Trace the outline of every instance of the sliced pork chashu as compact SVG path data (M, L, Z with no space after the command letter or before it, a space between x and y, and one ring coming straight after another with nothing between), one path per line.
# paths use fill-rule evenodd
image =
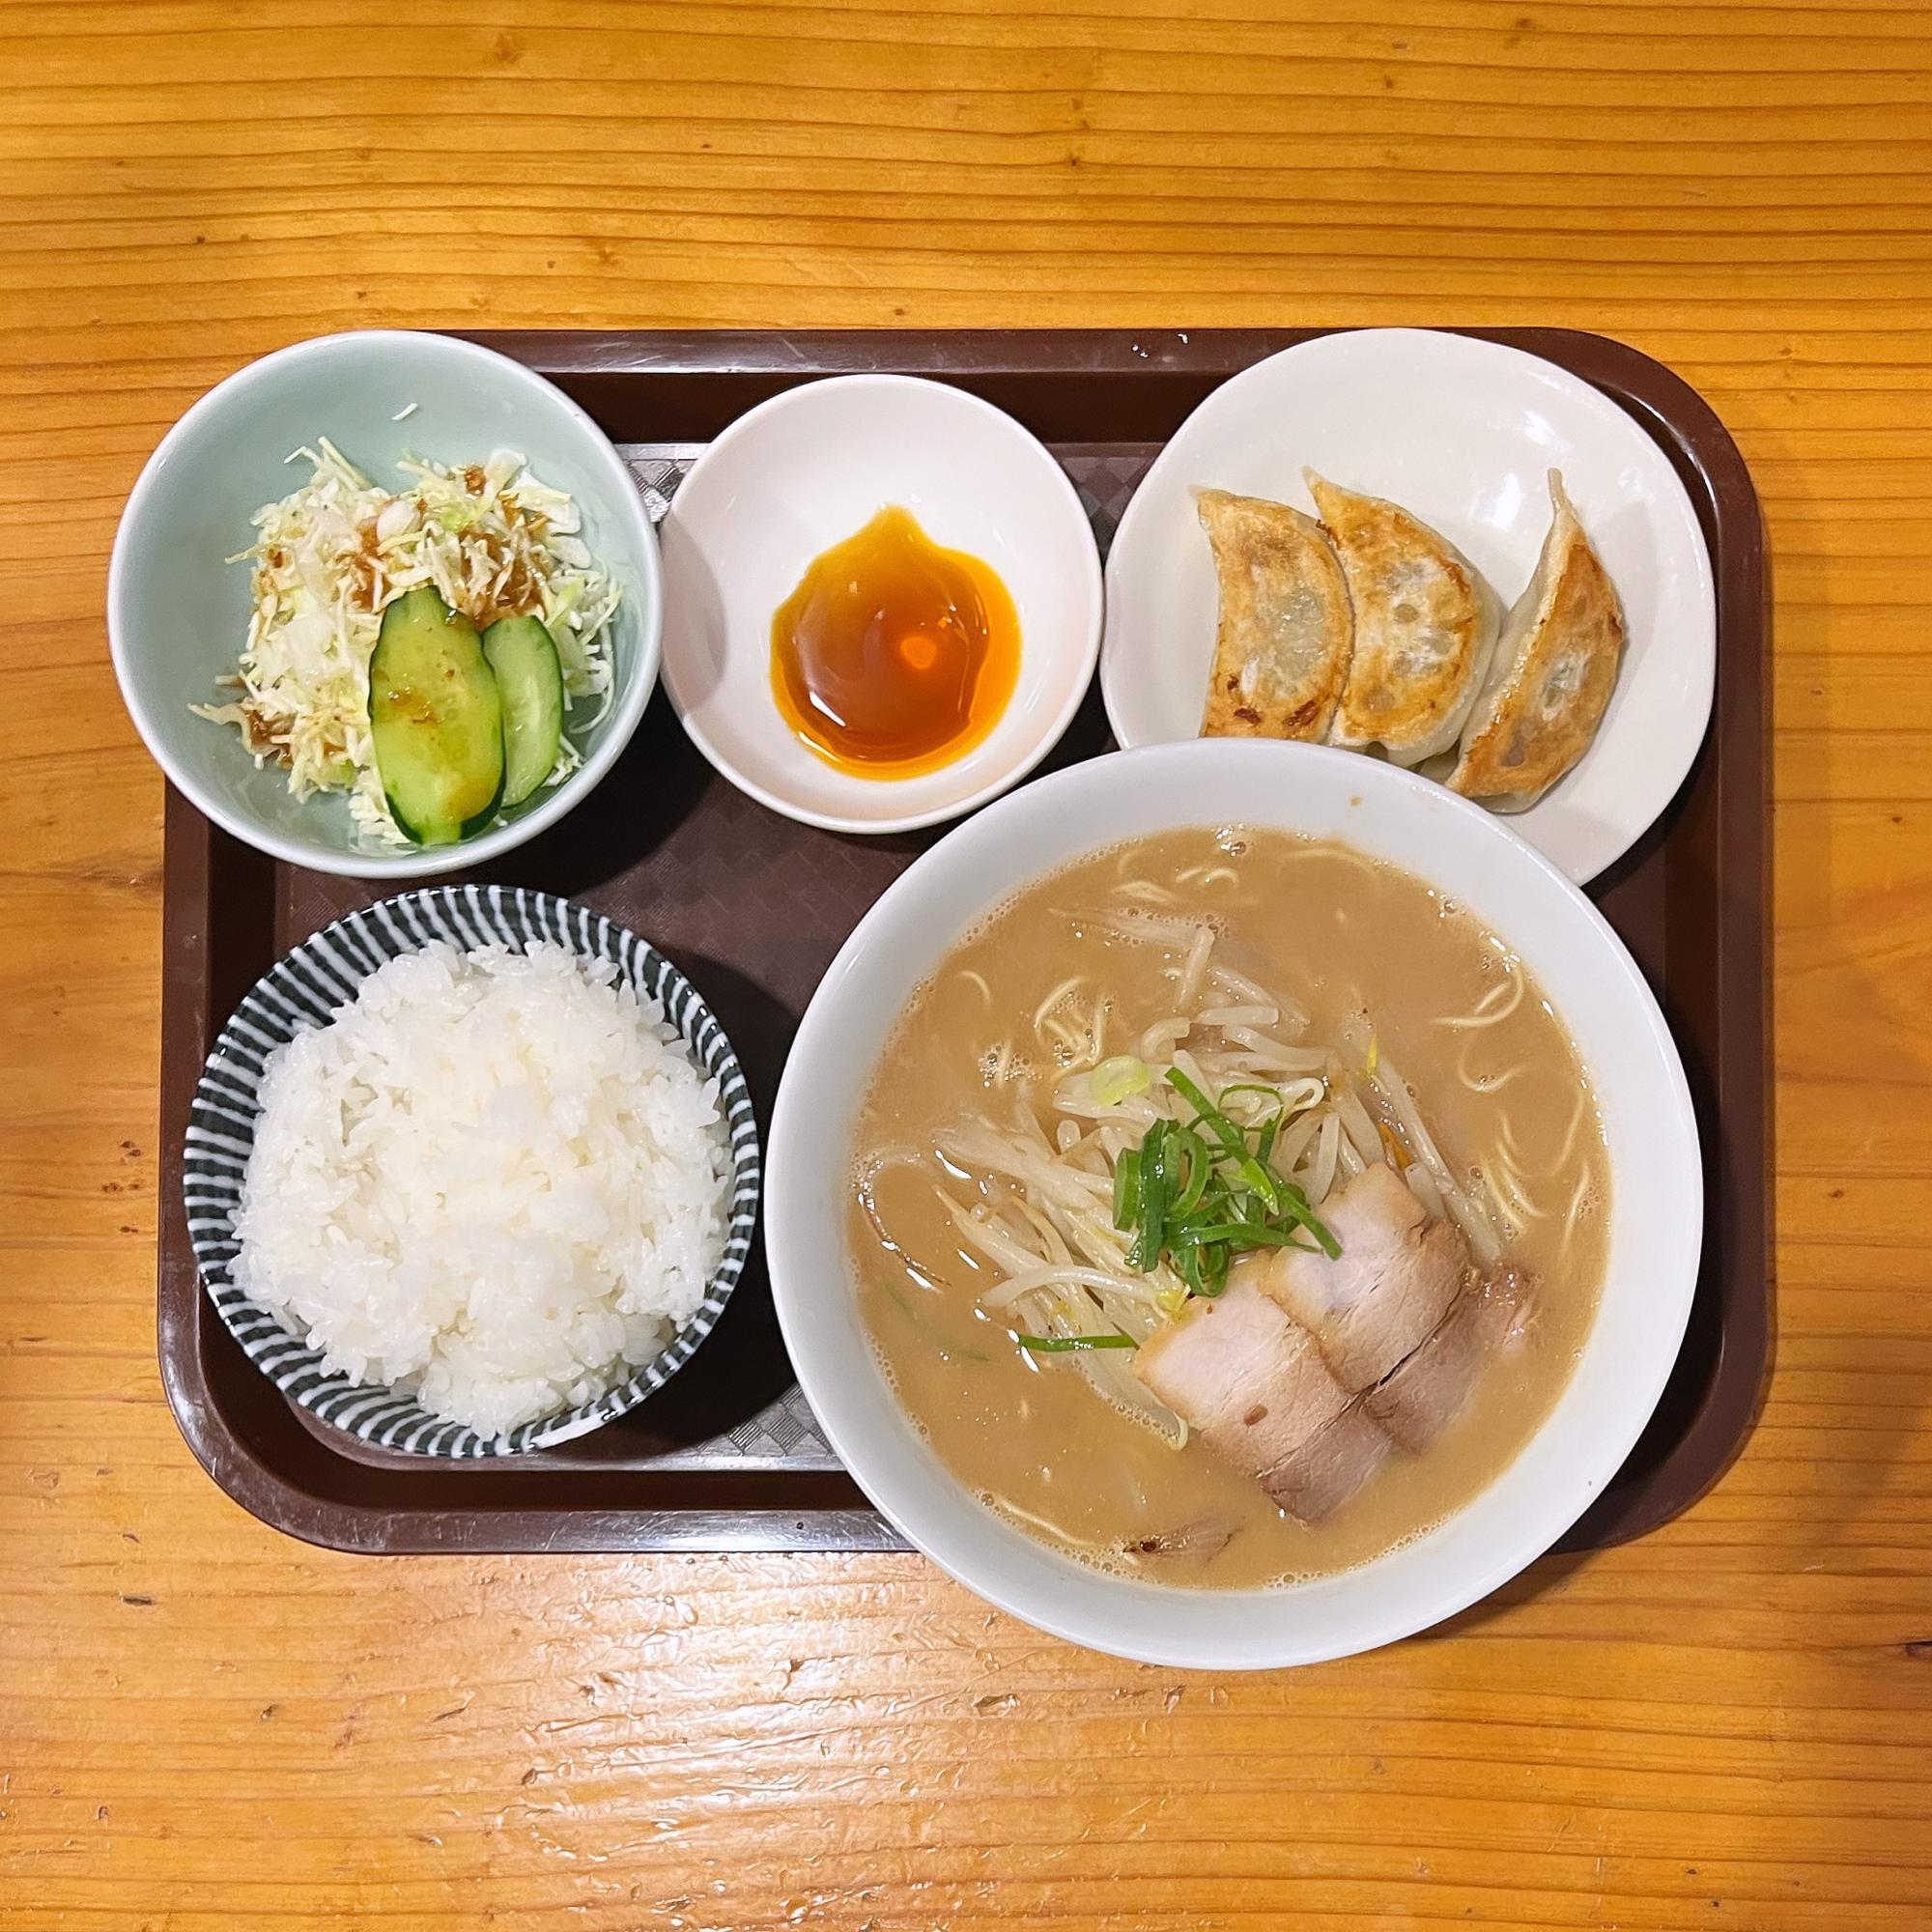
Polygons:
M1358 1399L1311 1437L1291 1459L1277 1469L1268 1491L1274 1502L1303 1522L1318 1522L1348 1502L1379 1469L1391 1450L1391 1437Z
M1257 1480L1273 1501L1309 1521L1344 1501L1381 1459L1364 1460L1356 1427L1332 1439L1329 1431L1346 1417L1361 1418L1357 1404L1336 1381L1311 1338L1259 1287L1260 1266L1248 1261L1232 1268L1225 1292L1214 1299L1197 1299L1138 1350L1133 1368L1151 1392L1186 1420L1193 1433L1233 1465ZM1358 1474L1354 1483L1343 1483L1336 1467L1338 1445Z
M1259 1483L1274 1503L1305 1522L1320 1521L1351 1498L1395 1450L1425 1451L1455 1416L1490 1364L1520 1328L1529 1301L1529 1278L1512 1267L1479 1278L1458 1229L1430 1217L1406 1184L1386 1165L1376 1164L1328 1197L1321 1212L1343 1249L1339 1259L1289 1249L1248 1256L1235 1265L1218 1299L1197 1298L1138 1350L1134 1369L1151 1392L1185 1419L1200 1440Z
M1369 1389L1390 1374L1437 1328L1463 1288L1470 1268L1466 1242L1451 1222L1432 1219L1416 1196L1391 1168L1380 1162L1370 1165L1324 1202L1321 1216L1343 1249L1338 1259L1295 1249L1280 1249L1267 1265L1264 1289L1299 1325L1313 1334L1338 1381L1351 1393Z
M1205 488L1198 493L1198 512L1212 548L1219 588L1216 644L1202 725L1203 734L1319 740L1326 735L1348 678L1353 635L1350 600L1341 563L1319 523L1287 505Z
M1353 616L1353 645L1348 680L1328 734L1331 742L1354 750L1379 744L1394 762L1411 766L1447 750L1457 741L1488 671L1502 618L1499 600L1474 565L1449 541L1400 505L1340 487L1309 471L1306 478L1346 577Z
M1557 471L1549 472L1553 518L1534 577L1505 621L1488 677L1463 732L1458 758L1446 781L1451 788L1505 812L1528 808L1572 768L1588 748L1608 706L1626 645L1626 624L1618 594L1577 516Z
M1427 1450L1455 1417L1483 1373L1520 1331L1529 1310L1530 1278L1517 1267L1502 1267L1489 1277L1470 1281L1435 1332L1377 1387L1363 1397L1363 1407L1398 1446L1413 1454Z

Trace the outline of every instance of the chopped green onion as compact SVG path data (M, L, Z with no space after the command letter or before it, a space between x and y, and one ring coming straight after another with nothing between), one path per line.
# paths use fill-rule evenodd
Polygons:
M1138 1345L1134 1338L1118 1332L1096 1335L1079 1335L1061 1337L1045 1337L1017 1332L1016 1339L1020 1346L1032 1351L1041 1353L1070 1352L1105 1349L1135 1349Z
M1291 1232L1249 1220L1188 1227L1177 1235L1176 1239L1190 1245L1228 1243L1243 1248L1264 1247L1292 1247L1312 1253L1318 1251L1314 1244L1297 1239Z
M1158 1264L1167 1210L1167 1179L1163 1159L1166 1137L1172 1123L1162 1119L1151 1125L1141 1147L1139 1167L1140 1192L1137 1236L1127 1256L1128 1264L1143 1272L1151 1271Z
M1190 1242L1177 1248L1174 1254L1175 1264L1193 1294L1209 1298L1216 1296L1225 1290L1231 1256L1227 1246L1218 1242Z
M1125 1150L1116 1162L1113 1180L1113 1225L1130 1238L1127 1265L1147 1274L1168 1262L1182 1285L1158 1295L1163 1312L1176 1315L1191 1297L1211 1297L1224 1292L1233 1261L1251 1251L1288 1248L1340 1256L1340 1244L1313 1211L1303 1190L1268 1165L1287 1111L1281 1106L1255 1124L1243 1128L1180 1069L1169 1069L1165 1079L1192 1107L1192 1122L1161 1117L1151 1123L1138 1149ZM1223 1091L1223 1099L1236 1094L1254 1094L1280 1102L1279 1091L1260 1083L1238 1083Z
M1192 1245L1183 1245L1175 1252L1173 1257L1176 1267L1193 1293L1199 1294L1205 1293L1199 1249Z
M1115 1228L1122 1232L1136 1230L1138 1225L1141 1194L1141 1154L1139 1150L1128 1149L1122 1151L1116 1164L1114 1179L1113 1219Z
M1218 1142L1251 1187L1276 1211L1280 1211L1280 1180L1255 1159L1240 1129L1214 1106L1194 1081L1177 1067L1169 1069L1166 1078L1195 1109L1200 1122Z
M1204 1121L1211 1119L1218 1120L1225 1126L1232 1125L1213 1106L1200 1087L1178 1066L1171 1066L1165 1075L1166 1081L1190 1101Z
M1089 1077L1089 1087L1094 1100L1100 1105L1110 1107L1151 1087L1152 1078L1151 1071L1145 1062L1132 1055L1118 1055L1102 1061L1093 1069Z
M1214 1160L1207 1145L1189 1128L1176 1128L1173 1135L1174 1142L1186 1158L1188 1173L1186 1182L1169 1208L1169 1219L1183 1221L1192 1216L1200 1207L1208 1183Z
M1203 1281L1200 1293L1210 1297L1219 1295L1225 1288L1232 1258L1231 1250L1226 1244L1217 1243L1198 1249Z
M1311 1233L1330 1260L1338 1258L1343 1250L1335 1236L1314 1213L1302 1189L1293 1182L1281 1181L1280 1186L1280 1210Z

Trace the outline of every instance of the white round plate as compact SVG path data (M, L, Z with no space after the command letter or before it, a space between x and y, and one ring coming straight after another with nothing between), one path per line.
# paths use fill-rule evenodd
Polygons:
M1697 1129L1681 1063L1653 995L1620 941L1590 902L1500 819L1413 774L1331 748L1208 739L1086 761L1023 788L950 834L904 872L860 923L819 985L796 1036L775 1107L766 1171L766 1248L776 1310L801 1384L838 1455L884 1514L922 1550L988 1601L1037 1626L1099 1650L1168 1666L1243 1668L1303 1663L1373 1648L1439 1622L1497 1587L1554 1542L1618 1470L1655 1406L1679 1349L1696 1278L1703 1219ZM1480 1494L1435 1528L1353 1571L1266 1590L1193 1590L1106 1575L1052 1550L997 1517L944 1466L889 1382L860 1317L847 1232L854 1122L885 1041L911 995L961 934L1026 883L1085 854L1169 828L1230 822L1336 838L1420 874L1516 950L1562 1018L1592 1079L1611 1165L1609 1248L1598 1310L1568 1386L1515 1461Z
M1517 349L1435 330L1390 328L1327 335L1277 354L1230 379L1194 412L1151 466L1122 520L1109 555L1101 682L1110 724L1123 749L1198 735L1216 625L1217 581L1192 493L1203 486L1267 497L1312 512L1304 466L1346 487L1395 500L1447 536L1485 573L1507 608L1529 582L1551 516L1547 472L1556 468L1624 603L1630 641L1617 688L1596 739L1576 769L1511 825L1580 885L1617 860L1663 810L1693 764L1709 720L1715 679L1716 606L1711 561L1689 497L1660 447L1620 406L1572 373Z
M941 822L986 802L1029 773L1060 738L1091 682L1100 639L1101 573L1092 528L1066 473L1033 435L996 407L945 384L877 373L829 379L785 391L741 416L695 462L660 528L666 588L663 680L692 738L719 770L755 799L795 819L836 830L878 835ZM838 769L801 742L780 714L771 687L772 618L815 558L893 504L910 510L933 543L982 558L1003 580L1016 606L1021 641L1017 688L1001 720L980 743L939 770L902 779L868 779Z

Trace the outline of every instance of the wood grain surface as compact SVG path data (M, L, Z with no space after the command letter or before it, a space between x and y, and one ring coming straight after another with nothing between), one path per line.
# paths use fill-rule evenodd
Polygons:
M1914 7L1419 0L901 6L279 0L245 7L18 0L0 11L0 1927L555 1927L1386 1926L1923 1928L1932 1917L1932 660L1927 643L1932 541L1932 14ZM357 1561L309 1550L244 1517L193 1464L169 1419L153 1354L160 783L117 701L100 618L104 563L123 495L168 422L211 382L291 338L344 326L1388 323L1564 323L1627 337L1701 386L1741 441L1765 498L1776 566L1776 1358L1761 1425L1717 1492L1663 1533L1592 1560L1548 1562L1446 1630L1377 1656L1295 1674L1216 1678L1114 1664L993 1616L917 1559L647 1558Z

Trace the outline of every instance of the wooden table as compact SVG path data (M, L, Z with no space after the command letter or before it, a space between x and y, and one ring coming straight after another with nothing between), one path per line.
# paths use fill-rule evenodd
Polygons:
M1909 7L1382 0L1376 5L965 7L310 0L235 7L49 1L0 17L0 1927L555 1927L1304 1926L1919 1928L1932 1921L1932 661L1926 640L1932 552L1932 16ZM1593 1561L1549 1561L1447 1630L1373 1657L1294 1674L1209 1679L1086 1656L988 1612L916 1558L342 1559L284 1540L224 1500L178 1439L154 1363L160 782L119 706L102 636L102 570L121 499L166 423L214 379L291 338L347 326L1390 323L1567 323L1629 338L1703 387L1741 441L1764 496L1776 566L1777 1347L1763 1421L1720 1487L1668 1530Z

